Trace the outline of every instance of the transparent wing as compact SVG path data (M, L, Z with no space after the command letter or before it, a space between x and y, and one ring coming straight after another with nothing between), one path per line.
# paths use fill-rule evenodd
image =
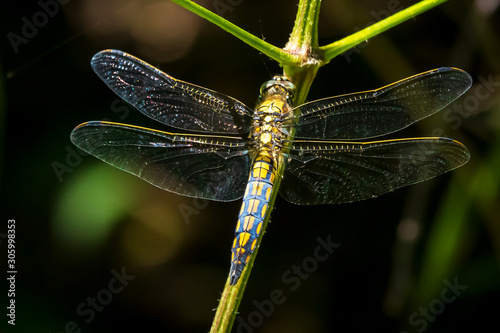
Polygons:
M352 202L375 197L402 187L426 180L461 166L469 160L470 156L465 146L458 142L447 138L414 138L410 139L379 141L362 143L356 142L329 142L295 141L286 160L287 165L280 189L281 195L291 203L308 205Z
M285 127L295 126L296 130L295 138L301 138L348 140L370 138L390 133L397 131L442 109L465 92L471 86L472 80L469 74L459 69L444 67L416 75L375 90L322 99L304 104L294 109L293 114Z
M133 56L118 50L106 50L96 54L91 61L91 65L99 77L120 97L138 109L145 115L166 125L188 130L214 133L239 134L247 133L251 126L253 111L237 100L211 90L178 80L164 73L152 66Z
M251 165L252 159L245 141L239 138L196 135L187 135L163 132L135 126L106 122L95 121L82 124L75 128L71 135L72 142L81 149L111 165L135 175L162 189L186 196L221 201L231 201L242 197Z

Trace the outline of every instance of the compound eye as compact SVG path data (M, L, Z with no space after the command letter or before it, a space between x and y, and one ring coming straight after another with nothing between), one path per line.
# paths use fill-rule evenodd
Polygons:
M288 78L284 76L274 76L272 80L266 81L260 88L260 94L262 95L265 91L274 86L280 86L292 95L295 92L296 88L294 84L290 82Z
M285 81L281 83L284 88L288 91L293 94L295 92L296 88L296 87L292 82L288 81Z
M260 94L263 94L268 88L272 87L275 83L275 81L274 80L270 80L265 82L261 85L260 90Z

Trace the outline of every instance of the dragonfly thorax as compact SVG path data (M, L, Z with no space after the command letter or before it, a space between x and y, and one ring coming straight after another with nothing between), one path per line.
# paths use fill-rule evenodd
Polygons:
M266 151L270 156L277 157L280 149L283 147L283 140L287 137L286 132L282 131L282 126L284 115L288 114L291 110L291 102L295 89L295 85L285 76L274 76L273 79L266 82L261 86L259 99L255 108L254 119L252 134L256 147L258 151Z
M291 109L286 96L279 94L273 96L269 96L258 105L255 111L252 135L257 150L261 152L266 151L271 157L277 157L279 151L283 146L283 140L286 139L286 133L282 130L282 126L284 115L289 112Z

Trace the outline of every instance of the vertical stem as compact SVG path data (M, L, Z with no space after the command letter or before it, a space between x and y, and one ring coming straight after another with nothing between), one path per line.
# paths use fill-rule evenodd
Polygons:
M314 48L318 48L318 23L319 11L321 3L321 0L300 0L297 13L296 19L288 44L290 44L302 46L302 45Z
M297 14L294 26L288 42L283 50L288 52L293 56L298 57L298 63L289 65L284 63L284 74L290 78L297 88L296 94L294 100L294 105L302 104L305 100L311 85L319 68L323 64L321 51L318 46L318 22L321 0L300 0Z

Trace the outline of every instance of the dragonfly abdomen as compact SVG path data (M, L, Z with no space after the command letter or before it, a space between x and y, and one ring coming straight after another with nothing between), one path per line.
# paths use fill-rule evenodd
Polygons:
M249 261L252 254L255 251L260 234L261 236L262 227L266 214L276 175L276 168L270 156L266 153L257 156L251 171L245 192L235 232L235 237L232 248L230 278L231 276L230 284L234 285L238 282L243 270Z

